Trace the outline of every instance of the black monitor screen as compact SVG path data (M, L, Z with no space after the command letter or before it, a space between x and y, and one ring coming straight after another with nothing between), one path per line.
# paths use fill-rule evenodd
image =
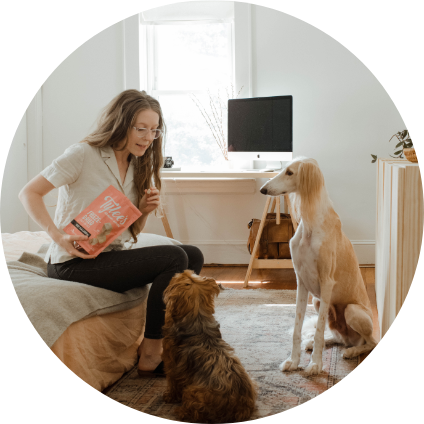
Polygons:
M268 97L241 99L232 99L228 101L228 151L239 152L292 152L293 131L292 130L292 106L293 100L292 96L277 96L275 97Z

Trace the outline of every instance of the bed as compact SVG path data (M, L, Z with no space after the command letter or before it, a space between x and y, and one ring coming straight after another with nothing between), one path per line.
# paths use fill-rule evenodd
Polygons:
M145 310L149 286L133 289L122 294L81 284L47 278L45 263L43 257L51 240L45 232L32 232L25 231L12 234L2 233L3 247L11 279L20 301L32 324L45 342L62 362L79 377L97 390L101 391L112 384L135 365L138 357L137 349L142 339L145 317ZM165 244L180 244L180 242L166 237L149 234L141 234L135 247Z

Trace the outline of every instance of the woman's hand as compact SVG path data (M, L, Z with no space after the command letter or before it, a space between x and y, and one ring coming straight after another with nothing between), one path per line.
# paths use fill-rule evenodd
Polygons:
M79 236L65 234L60 236L55 242L67 251L71 255L79 257L85 259L91 259L96 258L96 255L90 255L80 246L77 241L88 240L88 237L83 235Z
M139 203L139 209L143 215L147 215L159 207L160 203L160 194L158 189L154 187L153 187L149 189L150 193L148 194L146 189L145 188L145 193L143 197L141 199Z

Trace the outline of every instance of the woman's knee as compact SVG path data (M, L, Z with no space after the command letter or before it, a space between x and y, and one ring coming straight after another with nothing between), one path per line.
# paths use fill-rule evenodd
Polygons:
M204 262L204 257L202 252L198 247L190 245L181 245L180 248L184 250L188 257L189 266L198 274L199 274L203 266Z
M188 268L189 258L186 252L182 249L177 246L168 246L170 251L170 255L172 259L171 264L171 266L175 267L176 272L182 272Z

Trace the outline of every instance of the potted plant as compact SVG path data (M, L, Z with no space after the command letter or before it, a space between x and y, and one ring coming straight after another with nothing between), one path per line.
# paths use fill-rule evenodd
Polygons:
M402 148L394 152L394 156L390 155L392 157L398 159L403 159L405 154L405 157L408 161L417 163L418 162L413 144L409 134L409 131L405 129L405 130L399 132L395 134L390 138L389 143L395 136L398 141L395 147L395 149L402 147ZM373 158L372 163L375 163L377 159L377 155L371 154L372 158Z

